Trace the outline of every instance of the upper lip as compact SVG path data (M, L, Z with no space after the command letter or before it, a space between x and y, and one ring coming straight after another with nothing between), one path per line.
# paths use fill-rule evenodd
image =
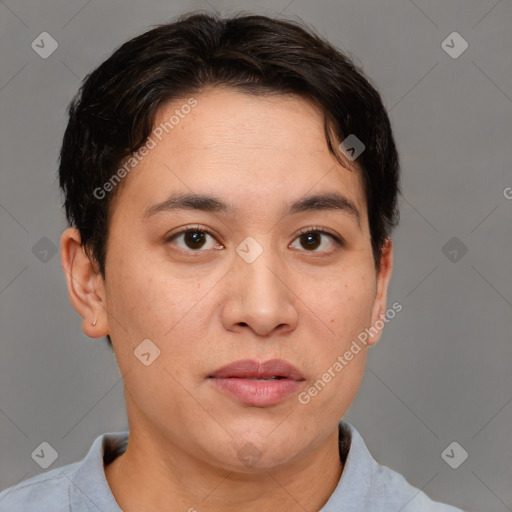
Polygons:
M246 359L233 362L220 368L208 377L211 378L242 378L257 379L277 377L300 381L305 380L304 377L298 369L286 361L279 359L274 359L261 362L254 360Z

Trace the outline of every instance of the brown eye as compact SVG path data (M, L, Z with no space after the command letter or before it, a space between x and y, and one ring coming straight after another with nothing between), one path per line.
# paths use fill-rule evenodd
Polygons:
M172 235L165 242L172 243L182 250L190 252L203 252L209 249L213 249L217 245L215 239L211 233L203 229L195 228L188 228ZM211 238L210 246L208 246L208 238ZM174 243L177 241L181 241L181 243Z
M321 243L321 237L318 232L307 232L307 233L300 235L299 239L300 237L302 247L312 250L315 250Z
M342 242L339 238L332 234L323 230L310 228L302 231L297 238L301 247L307 252L332 252L337 246L341 246ZM317 249L322 246L322 250L317 250ZM322 239L328 239L327 243Z
M187 246L192 249L198 249L202 247L205 243L206 238L205 233L200 231L195 230L193 231L187 231L184 235L184 241Z

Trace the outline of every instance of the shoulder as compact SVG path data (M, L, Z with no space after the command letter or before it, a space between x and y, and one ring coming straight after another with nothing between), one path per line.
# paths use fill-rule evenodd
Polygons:
M388 467L381 464L372 457L358 431L351 425L345 422L341 422L340 426L350 439L350 446L346 463L338 487L335 491L333 503L340 504L347 500L355 506L354 510L365 510L365 512L385 512L389 511L412 512L463 512L462 510L449 505L434 501L423 491L411 485L402 475ZM325 512L330 512L331 508L326 508Z
M4 490L0 495L0 512L58 512L69 511L69 502L70 486L79 463L74 463L67 466L51 470L45 473L32 477Z
M121 512L110 490L104 471L104 465L109 463L122 453L126 448L128 440L128 432L114 432L101 435L96 438L84 459L69 465L54 469L30 478L4 490L0 495L0 512L50 512L89 511L108 510L112 512Z
M394 506L399 506L402 512L463 512L461 509L442 503L434 501L426 494L421 490L411 485L402 475L391 469L376 462L373 475L372 488L372 493L384 502Z

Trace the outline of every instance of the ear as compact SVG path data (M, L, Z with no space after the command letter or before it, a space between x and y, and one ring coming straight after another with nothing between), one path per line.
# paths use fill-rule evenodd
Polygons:
M105 337L108 333L108 319L106 310L105 291L104 281L101 275L87 254L81 242L79 231L75 228L67 228L61 236L61 261L66 280L69 297L73 306L83 319L82 329L85 334L92 338Z
M381 337L382 329L385 323L384 320L386 312L387 294L388 286L392 272L393 256L393 247L391 238L387 237L381 250L380 263L380 267L377 276L377 289L372 311L370 329L369 327L370 335L367 342L370 345L376 344Z

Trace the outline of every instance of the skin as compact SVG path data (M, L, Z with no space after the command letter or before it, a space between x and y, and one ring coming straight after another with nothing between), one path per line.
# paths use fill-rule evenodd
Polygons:
M120 184L115 196L107 247L105 280L84 252L77 229L69 228L62 234L61 253L71 302L82 317L85 335L99 338L110 334L122 376L131 435L127 451L105 468L106 478L120 507L126 512L155 510L192 511L320 510L335 489L343 470L338 453L338 424L356 395L365 368L367 346L307 405L302 405L294 394L273 407L250 407L217 390L206 377L215 370L238 359L284 359L298 368L306 379L301 390L311 387L347 349L356 336L386 312L386 294L392 266L391 239L383 247L380 270L376 272L371 247L366 200L358 168L344 168L328 150L321 113L311 102L293 95L254 96L216 87L194 96L199 102ZM161 212L145 218L145 210L176 192L214 195L237 208L234 216L195 210ZM284 205L306 195L330 191L342 193L356 205L361 221L340 210L310 211L281 216ZM183 235L169 242L165 238L193 224L211 231L201 248L188 245ZM299 229L321 227L346 241L340 247L326 234L317 235L318 244L313 250L300 240ZM258 241L264 252L252 263L245 262L234 249L249 235ZM147 337L160 349L160 356L146 367L134 355L134 349ZM254 466L248 467L236 454L244 445L256 447L261 456ZM185 101L163 106L154 125L168 119ZM368 346L377 342L381 333L369 339Z

